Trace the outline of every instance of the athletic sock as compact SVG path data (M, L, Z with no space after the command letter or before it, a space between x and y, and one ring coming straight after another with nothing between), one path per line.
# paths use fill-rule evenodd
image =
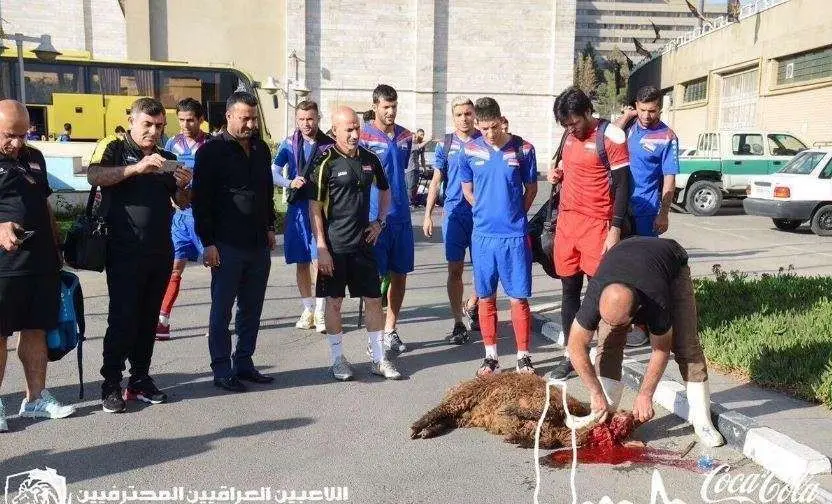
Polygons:
M326 298L322 297L317 297L319 298L315 298L315 312L319 313L323 313L325 309L325 304Z
M179 293L181 280L181 275L177 273L172 273L170 277L160 310L160 313L169 318L171 312Z
M368 338L368 342L370 346L372 355L372 360L375 362L379 362L384 358L383 337L383 331L367 331Z
M301 300L305 310L311 312L313 309L315 301L315 298L311 297L304 297L306 298L301 298Z
M518 352L528 352L530 339L531 315L528 303L525 299L511 303L511 315L513 328Z
M332 335L328 335L328 339L330 347L331 363L334 364L337 359L342 356L342 346L343 332L336 334Z
M486 299L480 299L478 305L478 315L480 326L480 330L485 346L491 345L496 346L497 342L497 318L496 301L493 297Z

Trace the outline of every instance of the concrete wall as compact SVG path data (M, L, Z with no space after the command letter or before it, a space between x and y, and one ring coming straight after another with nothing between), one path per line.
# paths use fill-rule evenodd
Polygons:
M126 43L126 24L118 2L114 0L91 0L69 1L39 0L5 0L0 3L0 15L4 20L3 30L7 34L18 32L32 36L47 34L51 35L54 46L60 51L90 51L95 58L110 59L123 59L127 56ZM6 42L12 48L14 43Z
M786 86L776 86L776 58L822 47L830 43L829 28L832 24L832 11L827 0L791 0L736 23L710 33L656 59L635 71L630 77L630 93L642 85L650 84L674 89L674 106L664 114L665 120L675 129L683 145L693 145L697 134L704 129L718 128L720 86L723 76L751 68L759 68L759 95L756 114L758 128L773 130L788 130L811 142L832 140L832 122L826 119L832 109L832 78ZM682 104L683 83L708 76L708 99L693 105Z
M265 82L270 75L279 81L283 80L286 62L285 32L286 0L237 0L230 2L195 0L130 0L124 3L128 29L128 54L131 59L169 61L183 61L194 64L206 64L219 63L231 65L247 74L255 81ZM282 106L286 105L281 96L279 104L282 109L275 109L270 95L261 91L257 94L262 102L265 122L275 140L285 135Z
M304 26L306 30L287 30L287 49L296 51L303 61L298 75L312 91L312 97L321 103L324 129L328 128L330 111L337 105L344 104L362 110L370 109L372 89L379 83L391 84L399 93L399 123L413 130L423 128L430 137L439 138L451 127L449 104L455 95L466 95L473 99L488 95L497 99L510 122L511 130L534 143L542 160L548 157L558 133L552 117L551 108L555 95L572 82L575 26L575 0L513 0L509 2L482 0L478 2L389 0L381 10L376 2L353 2L347 10L340 3L317 0L288 0L287 26ZM499 23L497 15L512 21ZM294 77L293 68L288 75Z

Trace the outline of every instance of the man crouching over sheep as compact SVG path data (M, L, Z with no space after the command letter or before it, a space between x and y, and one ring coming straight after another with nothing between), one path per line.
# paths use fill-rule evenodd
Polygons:
M652 398L665 370L671 349L685 383L689 407L689 419L701 443L712 448L724 444L724 439L712 424L710 413L710 398L706 363L697 331L698 316L686 251L674 240L649 237L634 237L621 242L605 254L596 275L590 280L584 300L570 329L568 351L572 364L591 395L591 414L583 422L603 420L617 410L623 387L621 380L624 347L628 330L633 322L645 323L649 329L652 352L641 388L634 403L633 413L637 422L646 422L654 416ZM598 329L597 377L587 351L593 332Z

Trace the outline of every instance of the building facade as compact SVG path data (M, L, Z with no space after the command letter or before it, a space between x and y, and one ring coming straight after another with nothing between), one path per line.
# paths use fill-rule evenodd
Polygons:
M699 26L700 21L692 15L684 0L577 0L575 46L577 52L582 51L589 42L601 56L609 56L617 48L623 52L636 63L644 57L637 54L632 38L637 38L648 51L659 49L670 40ZM726 11L726 3L716 4L702 0L691 0L707 18L724 15ZM660 38L654 42L656 37L651 20L659 30Z
M717 23L715 29L692 35L632 72L629 83L631 97L640 86L652 85L665 90L664 120L674 128L683 146L695 147L697 135L703 130L760 129L765 131L793 133L808 143L832 141L832 123L827 117L832 107L832 41L829 36L832 16L827 0L759 0L745 6L739 23Z

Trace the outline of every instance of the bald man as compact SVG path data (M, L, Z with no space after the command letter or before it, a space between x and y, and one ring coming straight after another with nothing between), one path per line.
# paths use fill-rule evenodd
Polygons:
M643 423L653 418L652 398L667 365L671 350L685 382L689 407L688 419L703 444L712 448L724 444L724 440L711 421L707 366L697 331L698 316L686 251L674 240L649 237L634 237L625 240L606 252L594 277L590 280L584 300L571 327L568 346L569 356L576 371L591 394L591 405L594 417L599 418L617 409L623 389L621 380L624 347L628 329L633 322L645 324L649 331L652 352L641 388L634 403L633 414ZM587 352L593 333L598 330L597 376Z
M28 113L22 104L13 100L2 100L0 104L0 347L0 385L4 375L7 356L7 338L19 331L18 355L23 366L27 392L19 411L20 417L63 418L75 413L74 407L61 405L45 388L47 361L46 331L57 327L59 305L59 273L61 265L58 249L57 225L47 200L51 192L48 184L45 160L38 150L25 145L25 138L30 125ZM8 430L4 406L0 400L0 433Z
M332 116L332 131L336 142L317 154L312 164L310 179L310 217L317 245L319 274L316 286L316 297L326 297L325 322L331 356L331 373L337 381L348 381L355 375L352 366L342 353L343 328L341 321L341 306L348 286L351 297L362 297L365 305L367 331L372 360L371 372L387 379L401 379L401 374L386 357L383 344L384 317L382 311L379 274L373 248L385 226L391 200L388 180L378 158L371 152L359 146L360 124L356 113L348 107L339 107ZM379 195L378 218L370 222L370 186L376 186Z

